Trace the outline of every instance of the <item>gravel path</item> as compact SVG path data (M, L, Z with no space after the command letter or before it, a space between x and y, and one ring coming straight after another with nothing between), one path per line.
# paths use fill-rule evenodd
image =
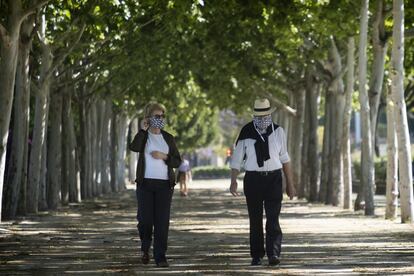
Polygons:
M170 268L157 268L152 260L148 266L141 265L138 255L138 240L135 217L136 211L135 192L132 188L120 194L108 195L96 200L75 204L52 213L46 213L16 221L0 224L0 275L102 275L109 274L139 275L143 274L162 275L206 274L217 275L279 274L284 275L325 275L378 274L391 275L414 274L414 226L382 219L384 198L377 197L377 217L371 217L329 206L317 204L312 205L298 200L285 200L282 210L281 224L284 234L282 261L280 267L249 267L248 220L244 197L233 198L227 191L229 180L211 180L191 182L189 196L183 199L176 190L173 201L168 254Z

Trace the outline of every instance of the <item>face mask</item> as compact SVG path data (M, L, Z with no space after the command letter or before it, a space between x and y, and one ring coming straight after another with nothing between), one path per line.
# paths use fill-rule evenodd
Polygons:
M165 122L163 118L151 117L149 119L149 123L150 127L157 128L161 129L164 128L165 124Z
M259 130L263 131L267 129L267 127L271 125L272 123L272 119L271 115L266 115L268 116L255 117L257 116L253 117L254 126L255 125Z

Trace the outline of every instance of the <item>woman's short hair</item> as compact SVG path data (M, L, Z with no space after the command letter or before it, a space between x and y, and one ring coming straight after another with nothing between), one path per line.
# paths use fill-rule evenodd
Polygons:
M151 102L147 104L144 109L144 116L147 118L151 117L153 112L157 110L159 110L163 112L165 115L166 111L166 110L165 106L159 103L153 102Z

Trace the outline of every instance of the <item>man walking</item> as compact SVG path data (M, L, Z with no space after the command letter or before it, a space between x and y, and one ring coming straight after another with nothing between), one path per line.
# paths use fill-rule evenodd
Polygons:
M292 180L292 176L287 149L286 137L283 129L279 126L273 123L271 114L274 110L267 99L260 99L255 101L254 108L253 120L243 127L236 142L236 146L231 161L230 166L232 170L231 177L230 191L233 196L238 196L237 187L237 177L243 164L246 171L243 183L243 187L248 209L250 225L250 251L252 259L251 265L261 265L261 260L266 253L269 265L278 265L280 260L282 237L282 232L279 223L279 217L283 195L282 186L282 169L286 178L286 192L290 199L294 197L296 192ZM264 246L263 221L263 209L265 210L266 216L266 252Z

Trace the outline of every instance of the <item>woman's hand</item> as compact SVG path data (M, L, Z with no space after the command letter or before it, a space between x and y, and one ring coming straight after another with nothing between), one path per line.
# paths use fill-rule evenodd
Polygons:
M150 127L149 126L148 119L147 118L143 118L145 119L141 120L141 126L140 124L141 129L146 130Z
M153 151L150 153L151 155L154 159L158 159L167 160L168 156L168 155L159 151Z

